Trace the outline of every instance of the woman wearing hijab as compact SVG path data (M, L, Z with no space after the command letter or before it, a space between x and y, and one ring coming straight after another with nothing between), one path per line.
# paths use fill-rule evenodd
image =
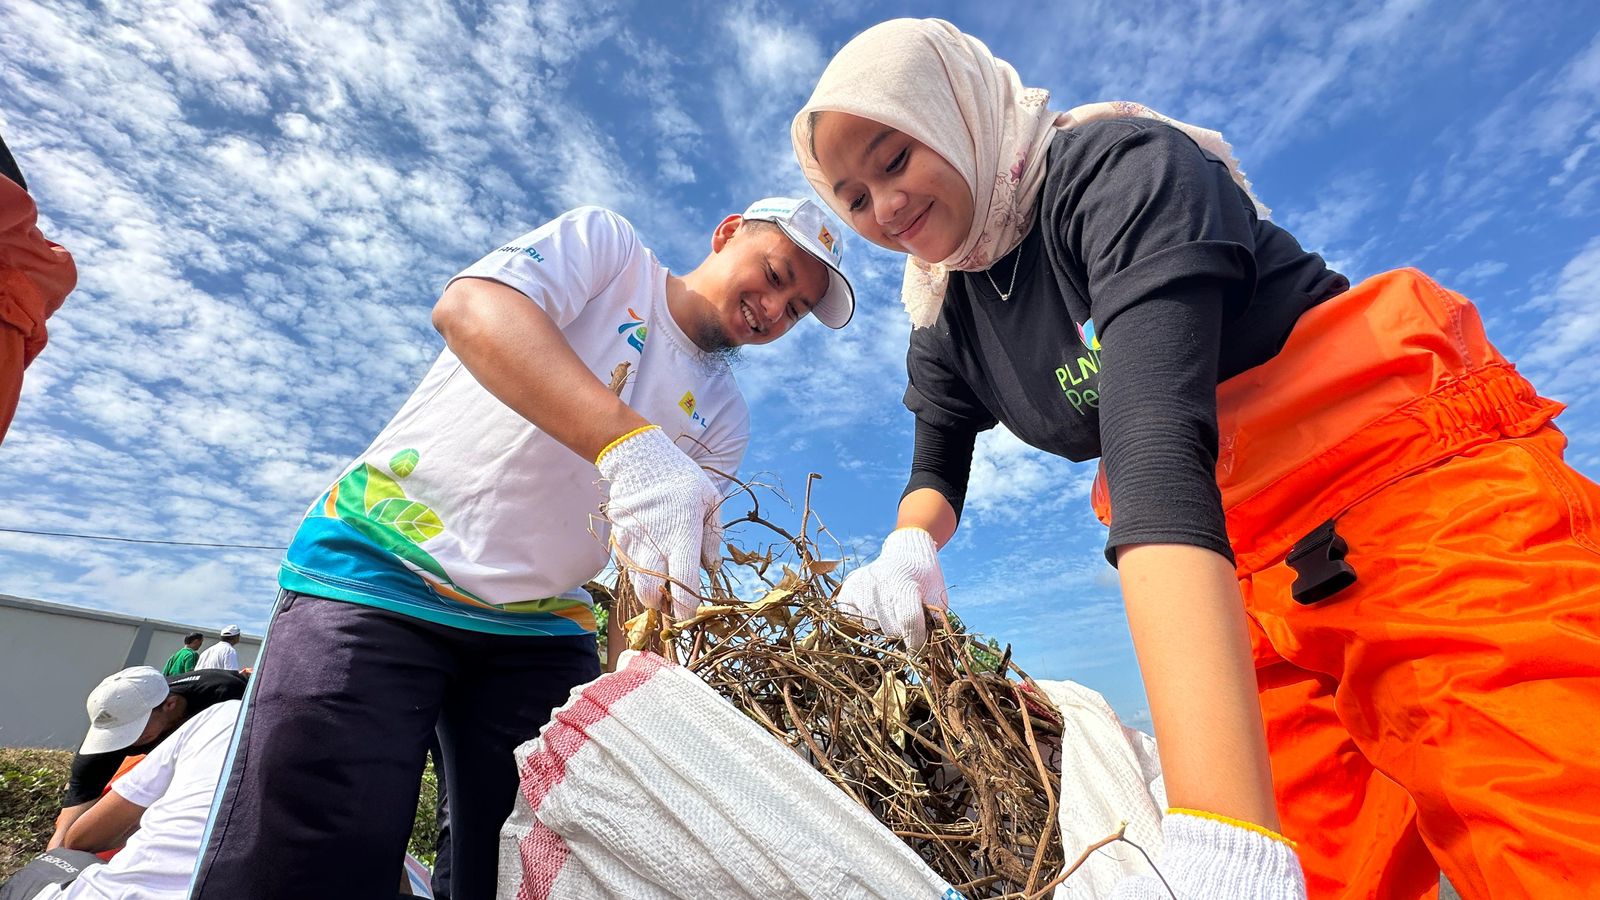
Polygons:
M1354 287L1267 218L1220 136L1124 102L1058 111L979 41L938 20L894 20L865 31L839 51L792 126L795 153L818 194L864 238L909 256L902 296L913 323L905 403L917 417L912 475L880 555L846 579L839 601L916 646L925 638L924 606L946 604L937 551L956 531L976 434L1001 422L1029 445L1075 460L1102 460L1094 495L1121 586L1157 733L1169 799L1162 870L1179 897L1432 897L1441 867L1465 897L1554 897L1600 881L1600 765L1592 748L1600 706L1600 489L1564 465L1557 403L1540 397L1487 340L1473 305L1412 269L1382 274ZM1157 881L1135 877L1120 885L1117 897L1169 896Z

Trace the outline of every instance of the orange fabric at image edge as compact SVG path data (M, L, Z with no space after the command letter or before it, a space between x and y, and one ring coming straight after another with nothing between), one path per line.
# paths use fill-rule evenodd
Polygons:
M1279 356L1218 386L1219 479L1251 634L1283 833L1297 842L1313 900L1435 897L1441 867L1465 900L1592 897L1600 880L1600 572L1600 489L1564 463L1565 438L1551 422L1563 407L1542 397L1489 342L1473 305L1412 269L1376 276L1304 314ZM1292 545L1332 519L1357 582L1319 602L1304 606L1291 597L1297 573L1285 560ZM1109 518L1103 480L1095 486L1096 511Z
M0 321L0 440L2 440L17 410L24 372L24 337L18 330Z
M62 304L77 282L76 266L68 251L43 236L36 226L37 211L30 195L7 177L0 175L0 441L4 437L15 414L24 369L43 349L48 340L46 321Z
M1284 832L1299 842L1312 898L1430 897L1441 867L1466 900L1582 897L1600 882L1600 591L1595 519L1600 490L1561 461L1566 438L1550 423L1562 407L1537 393L1489 343L1473 305L1412 269L1373 278L1303 316L1281 355L1219 388L1219 421L1225 441L1218 471L1248 610ZM1290 546L1330 518L1347 544L1357 583L1318 603L1303 606L1291 597L1296 572L1283 560Z

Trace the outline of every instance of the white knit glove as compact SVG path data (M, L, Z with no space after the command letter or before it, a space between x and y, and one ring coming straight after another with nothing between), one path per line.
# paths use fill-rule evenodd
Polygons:
M651 426L625 436L603 451L595 464L610 486L606 512L612 524L612 541L634 569L629 573L639 599L649 608L660 608L665 580L655 573L663 573L684 584L699 586L701 566L713 571L720 566L722 528L715 514L722 497L700 466L673 444L659 427ZM679 618L691 616L700 601L675 585L671 587L672 612Z
M877 558L847 575L834 600L841 611L859 617L889 636L901 638L914 650L926 643L927 629L924 605L947 608L947 592L934 541L927 531L915 527L897 529L887 537Z
M1131 876L1117 883L1111 900L1170 900L1174 893L1179 900L1303 900L1307 897L1302 869L1295 851L1285 839L1262 830L1173 809L1163 820L1164 849L1157 865L1173 893L1155 876Z

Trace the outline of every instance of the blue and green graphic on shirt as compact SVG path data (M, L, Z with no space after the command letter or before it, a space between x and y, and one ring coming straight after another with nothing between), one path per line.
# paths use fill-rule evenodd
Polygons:
M619 334L627 334L627 343L642 354L648 330L642 319L630 306L627 311L630 318L616 329Z
M407 448L389 458L387 469L363 462L330 487L301 524L280 567L279 584L287 590L368 605L446 625L493 633L540 636L589 634L596 629L593 611L583 600L565 596L543 597L495 605L453 581L442 562L420 546L446 533L447 525L435 509L407 495L400 482L415 472L422 461L419 451Z
M480 603L489 604L452 582L443 566L419 545L444 532L446 526L437 513L425 504L408 498L397 480L367 462L351 471L332 487L324 508L329 515L343 521L379 547L430 574L452 590ZM403 478L413 473L421 455L415 449L405 449L394 455L388 464L396 477Z

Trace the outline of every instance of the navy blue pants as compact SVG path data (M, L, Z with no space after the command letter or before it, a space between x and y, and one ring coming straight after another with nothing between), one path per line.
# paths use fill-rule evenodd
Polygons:
M437 723L449 796L452 852L451 893L455 900L485 900L495 895L499 829L512 810L518 780L512 750L535 735L573 687L599 676L599 664L594 637L532 637L497 635L452 628L361 605L284 591L279 601L255 670L224 790L213 810L206 847L190 897L206 900L270 900L294 896L395 898L417 801L425 755Z

